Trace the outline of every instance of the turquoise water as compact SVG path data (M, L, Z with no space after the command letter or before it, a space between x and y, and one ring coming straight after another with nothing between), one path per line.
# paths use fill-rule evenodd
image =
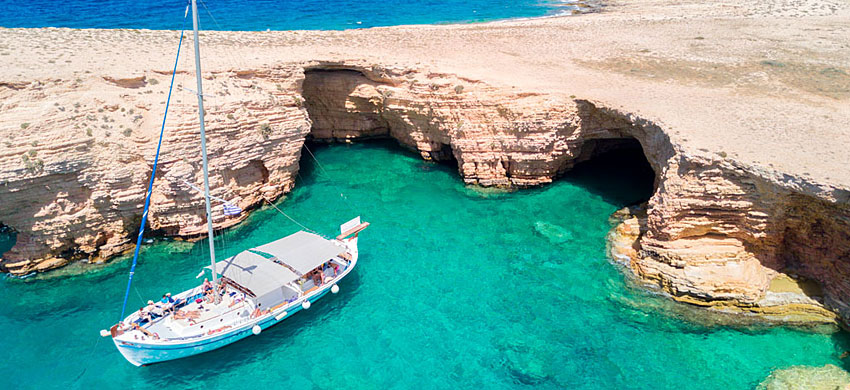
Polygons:
M287 214L328 235L358 210L373 225L362 234L359 266L341 285L341 290L271 329L225 348L191 358L140 368L132 367L98 331L117 321L129 263L125 258L97 268L76 266L26 280L0 279L1 388L218 388L377 389L562 388L751 389L774 369L795 365L843 364L837 357L849 346L844 335L811 334L782 328L733 328L685 321L688 314L665 301L629 288L621 272L606 259L604 243L609 213L646 195L640 177L617 166L590 166L550 186L516 192L478 191L464 186L452 167L425 162L387 142L317 147L315 151L324 171L305 160L297 188L279 205ZM193 286L198 270L205 265L205 243L159 242L144 247L131 298L131 309L146 299ZM296 231L297 227L270 208L256 210L245 223L221 235L222 257Z
M202 28L220 30L262 30L329 29L333 30L409 24L422 24L476 22L519 17L539 17L570 10L559 0L357 0L227 0L203 0L198 5ZM120 0L62 0L0 0L0 26L5 27L135 28L158 29L179 29L186 4L185 0L152 1Z

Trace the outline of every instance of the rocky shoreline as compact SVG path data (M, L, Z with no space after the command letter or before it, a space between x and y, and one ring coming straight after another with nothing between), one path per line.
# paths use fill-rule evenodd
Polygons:
M667 72L661 80L646 80L646 63L633 63L634 74L619 76L605 61L641 53L622 48L605 58L586 55L562 58L540 43L538 57L497 54L490 60L470 59L461 48L470 34L488 39L498 48L521 51L528 48L505 43L506 35L522 31L529 37L591 30L622 22L634 27L643 16L622 11L565 18L468 26L403 27L342 32L204 33L211 46L211 64L203 74L209 85L208 131L213 195L235 201L246 210L282 196L292 189L304 140L347 141L368 138L391 138L429 160L455 161L465 183L482 186L525 187L550 183L577 163L606 152L639 147L655 173L653 196L643 208L620 213L611 237L611 255L628 266L636 276L680 301L727 311L758 314L780 323L845 323L850 317L850 186L847 173L836 169L848 160L833 151L842 150L841 127L834 126L849 117L843 89L816 92L795 88L791 97L762 97L764 85L736 84L733 94L718 86L692 86L685 75ZM17 244L0 260L0 270L18 275L49 270L79 259L100 262L129 248L136 230L170 73L154 60L170 48L171 32L120 30L0 29L0 50L35 51L36 64L12 63L0 74L3 147L0 158L0 223L17 231ZM186 93L173 103L149 220L151 230L164 236L195 237L204 230L199 197L185 183L199 183L193 102ZM763 119L777 109L801 110L806 117L823 117L806 129L811 135L764 138L763 127L784 133L798 128L796 119ZM367 44L396 42L400 39L436 61L424 65L413 51L394 54L391 46L364 54L354 50ZM818 56L835 84L843 86L846 60L824 48ZM112 45L96 45L96 41L131 42L149 55L130 65ZM735 19L756 33L764 32L757 22L735 16L696 15L706 26L724 25ZM830 15L792 19L803 27L841 21ZM664 61L685 61L703 50L686 41L681 52ZM443 57L420 40L436 36L450 49ZM634 97L647 88L655 94L657 113ZM823 151L820 159L797 158L787 147L795 143L806 152ZM690 23L672 17L661 24L674 31L686 32ZM213 210L216 229L241 222ZM715 39L729 30L721 27L701 33ZM712 107L730 102L741 106L722 113ZM93 65L84 52L93 49L100 59ZM178 84L192 76L181 67L177 76ZM695 99L696 105L676 103L683 95ZM71 46L54 59L63 38ZM712 127L730 115L739 119ZM643 31L654 32L657 26L650 23ZM575 77L560 78L565 68ZM54 68L57 59L67 65Z

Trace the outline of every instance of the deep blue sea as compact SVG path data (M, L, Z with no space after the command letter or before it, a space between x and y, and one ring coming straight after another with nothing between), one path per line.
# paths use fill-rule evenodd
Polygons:
M569 11L563 2L556 0L304 0L199 0L199 11L202 28L209 30L273 30L320 29L334 30L410 24L460 23L478 22L521 17L539 17ZM0 0L0 27L43 27L179 29L187 2L179 0Z

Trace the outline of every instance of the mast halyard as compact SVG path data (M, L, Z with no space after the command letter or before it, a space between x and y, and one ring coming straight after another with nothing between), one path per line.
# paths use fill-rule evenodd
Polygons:
M197 88L202 156L202 164L204 183L204 193L207 222L210 256L212 276L214 285L218 282L217 277L214 242L213 226L211 213L210 192L208 172L208 165L205 130L202 83L200 59L198 24L198 17L196 0L191 0L193 19L194 46Z

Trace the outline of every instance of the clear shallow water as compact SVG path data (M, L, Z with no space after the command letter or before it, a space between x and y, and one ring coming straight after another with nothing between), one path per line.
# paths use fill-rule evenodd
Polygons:
M218 30L263 30L328 29L333 30L393 25L474 22L521 17L537 17L568 11L559 0L329 0L261 0L243 1L205 0L204 4L198 4L202 28ZM152 1L118 0L76 0L70 1L48 0L0 0L0 26L7 27L135 28L156 29L179 29L186 4L185 0Z
M305 389L524 388L535 385L541 388L750 389L774 369L795 365L843 364L837 357L848 345L844 335L811 334L785 329L734 329L694 324L668 314L665 301L628 288L621 273L605 258L604 243L609 213L643 196L635 174L617 166L592 166L546 187L510 193L480 192L463 186L453 168L425 162L387 143L322 146L314 150L326 172L304 160L300 183L280 206L289 215L328 235L357 208L372 225L362 236L359 267L341 284L341 291L263 333L208 354L138 369L125 362L108 339L99 338L98 331L117 321L129 265L126 259L78 275L74 267L26 280L0 279L0 373L0 388L229 388L246 386ZM177 292L198 282L194 277L205 263L205 243L159 242L145 246L130 299L132 308L167 291ZM296 231L297 227L270 208L255 211L245 223L221 235L222 257Z

